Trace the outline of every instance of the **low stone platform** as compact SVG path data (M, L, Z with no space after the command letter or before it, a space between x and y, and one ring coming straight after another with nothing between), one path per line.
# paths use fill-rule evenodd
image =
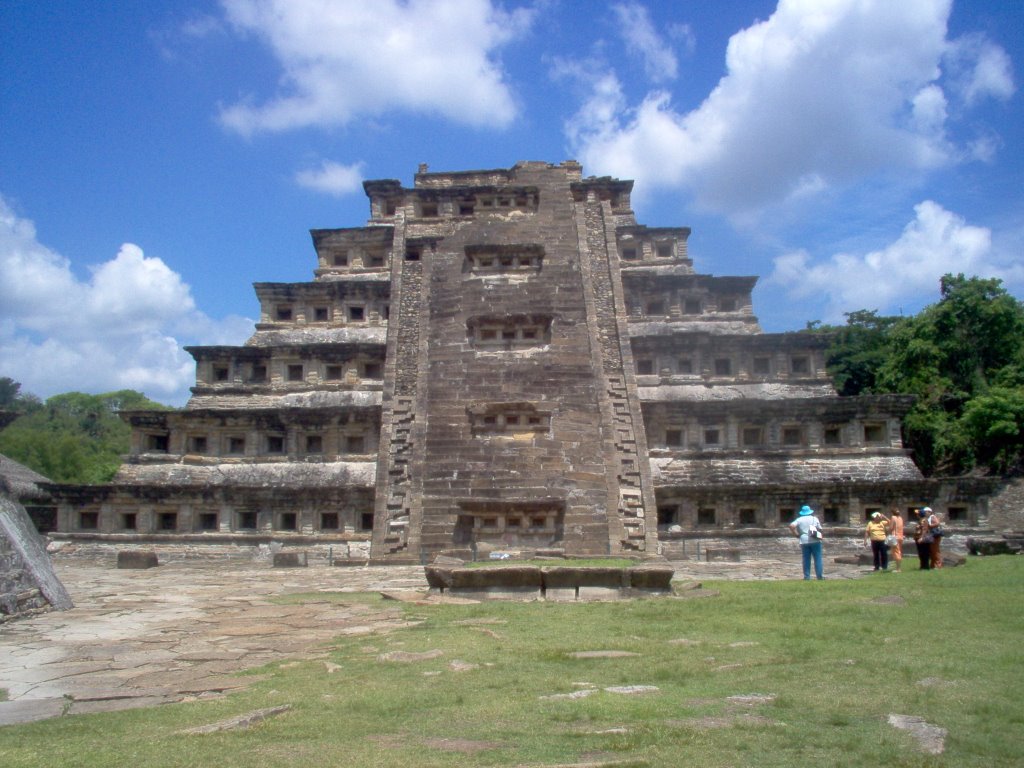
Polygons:
M542 599L568 601L594 599L616 599L670 593L674 570L671 566L658 564L640 565L623 568L613 567L561 565L557 566L509 565L477 567L462 567L436 564L425 567L425 576L432 592L475 599Z

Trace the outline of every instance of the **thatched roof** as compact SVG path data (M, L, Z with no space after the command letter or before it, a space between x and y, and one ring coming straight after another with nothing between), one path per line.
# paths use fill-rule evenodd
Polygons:
M39 487L39 483L52 482L47 478L0 453L0 493L10 496L20 501L33 500L45 500L49 498L48 494Z

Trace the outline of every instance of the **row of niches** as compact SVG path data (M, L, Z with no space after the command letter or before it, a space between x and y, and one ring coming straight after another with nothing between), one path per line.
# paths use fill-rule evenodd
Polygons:
M356 246L346 248L334 247L325 250L318 254L319 269L323 271L355 271L361 269L377 270L385 268L389 262L389 251L383 248L364 248Z
M540 407L532 403L500 403L470 407L467 411L473 435L515 435L546 434L550 432L552 416L550 406Z
M485 350L506 350L539 347L550 344L552 319L551 315L517 315L497 317L483 316L474 317L467 320L467 339L472 346Z
M542 269L545 252L542 245L532 244L518 244L514 245L471 245L466 247L463 271L476 275L499 274L521 272L538 272Z
M320 460L364 460L368 457L377 458L379 425L370 422L363 425L326 427L317 429L294 427L275 430L243 429L235 427L207 428L197 427L177 430L146 430L138 434L138 445L132 449L140 454L158 454L177 457L187 456L219 458L274 458L283 460L316 458Z
M337 361L299 360L291 358L250 361L205 361L197 365L197 385L223 386L267 385L288 388L298 384L318 385L323 384L343 384L357 386L367 381L378 382L383 380L384 362L382 358L355 357L351 359Z
M744 528L783 528L796 519L801 505L765 503L755 504L702 505L685 502L659 501L657 506L658 532L671 532L675 529L684 530ZM865 504L852 508L840 505L826 505L821 508L815 507L816 515L823 524L841 527L861 527L877 511L889 516L889 507L881 504ZM969 506L953 505L946 509L945 519L952 522L969 523L971 515ZM910 520L912 511L926 505L926 500L905 508L902 513L905 521Z
M655 319L660 320L678 318L689 318L718 313L735 313L752 314L753 309L749 296L690 295L673 293L666 293L658 296L627 296L627 314L630 319Z
M74 529L84 532L157 534L186 533L268 533L289 532L310 535L318 534L371 533L373 526L374 512L356 508L337 511L250 510L198 508L175 511L162 508L158 511L133 508L121 508L112 510L85 509L75 513Z
M299 304L294 302L270 303L261 307L261 324L311 325L360 326L386 325L390 312L390 302L354 302L350 301L336 302L326 300L307 304Z
M816 378L824 369L821 360L812 352L761 354L737 353L729 355L711 352L695 351L688 354L671 354L655 355L645 352L635 352L634 357L637 376L717 378L761 379L768 378Z
M693 421L685 423L646 424L650 452L655 456L662 452L737 450L756 448L782 449L863 447L902 448L898 420L875 419L838 424L813 422L801 423L773 420L757 423L746 421L734 421L717 424L703 424Z
M666 239L658 240L634 240L620 241L618 244L620 260L627 263L640 262L655 262L687 259L687 245L686 240Z
M371 199L371 214L373 218L391 218L402 212L409 218L438 218L471 217L482 214L505 213L516 211L523 213L535 213L539 204L539 193L533 188L511 188L483 191L447 196L435 192L415 194L401 198L391 197Z

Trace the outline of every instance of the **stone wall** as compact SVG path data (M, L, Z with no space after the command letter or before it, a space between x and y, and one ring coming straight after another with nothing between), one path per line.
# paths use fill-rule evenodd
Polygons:
M1024 531L1024 479L1019 478L1008 481L989 501L988 525L997 531Z

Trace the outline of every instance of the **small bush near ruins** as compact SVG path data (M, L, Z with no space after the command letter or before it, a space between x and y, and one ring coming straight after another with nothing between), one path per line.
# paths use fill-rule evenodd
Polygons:
M1019 701L1024 679L1019 650L1024 624L1020 595L1024 557L971 558L964 567L925 572L910 569L853 580L705 583L701 596L583 604L489 602L472 605L404 605L407 620L419 623L389 634L340 637L319 659L255 670L258 681L247 691L220 699L115 713L68 717L0 729L0 766L267 766L450 766L612 764L619 766L890 766L1019 765L1024 723ZM188 736L184 730L282 704L292 709L249 729ZM941 755L929 755L913 732L890 726L889 715L909 716L946 731ZM320 593L288 600L352 602L380 598Z

